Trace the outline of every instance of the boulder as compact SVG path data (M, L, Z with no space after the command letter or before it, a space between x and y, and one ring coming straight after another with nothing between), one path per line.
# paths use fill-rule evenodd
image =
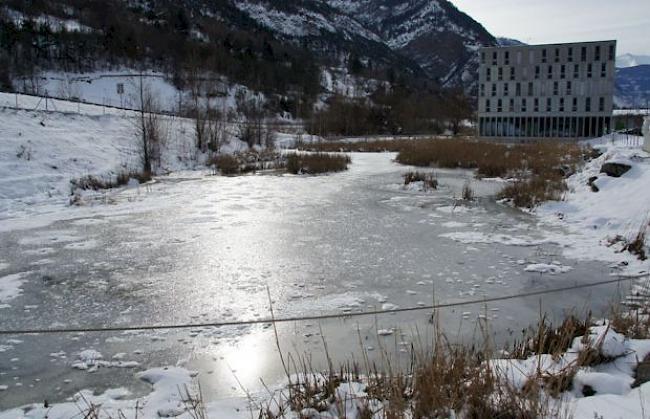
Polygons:
M601 168L601 173L605 173L609 176L618 178L619 177L626 173L633 167L627 164L613 162L609 162L604 164Z
M599 189L597 185L595 185L595 181L599 178L597 176L593 176L589 178L588 183L588 184L591 188L592 192L599 192Z

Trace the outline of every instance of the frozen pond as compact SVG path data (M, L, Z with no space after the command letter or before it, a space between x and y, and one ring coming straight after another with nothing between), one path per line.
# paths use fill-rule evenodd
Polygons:
M192 323L268 318L268 286L276 317L353 312L478 299L608 279L611 271L604 265L563 259L560 248L542 236L534 217L495 203L491 196L501 185L495 181L472 182L480 198L469 206L455 204L464 183L473 176L471 172L437 170L441 188L432 194L400 190L401 174L408 170L391 162L392 154L354 154L349 172L319 177L273 176L168 178L148 189L132 190L111 197L108 203L85 208L65 208L66 218L41 227L0 232L0 281L14 284L0 299L0 325L2 329ZM207 399L222 398L242 393L235 377L249 390L260 389L260 376L269 385L283 378L272 328L262 325L171 331L0 337L0 409L41 400L58 401L83 388L125 387L136 394L147 389L133 378L133 373L147 367L180 364L197 371ZM407 359L411 341L427 341L431 334L430 311L278 325L283 350L313 355L314 366L322 367L322 330L333 358L343 359L363 346L372 355L387 351L394 357ZM538 320L540 309L556 317L570 308L603 310L619 290L612 286L440 311L441 323L450 340L470 341L479 332L477 316L485 316L496 343L519 337L521 329ZM103 355L101 369L79 362L85 360ZM378 337L376 330L394 328L393 335ZM563 272L540 274L548 264Z

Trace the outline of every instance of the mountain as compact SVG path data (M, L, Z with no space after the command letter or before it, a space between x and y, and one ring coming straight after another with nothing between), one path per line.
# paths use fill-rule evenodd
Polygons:
M381 40L392 49L414 60L431 77L437 80L444 86L466 85L474 81L474 74L478 64L476 51L480 46L496 45L496 40L483 26L456 8L451 2L444 0L324 0L331 6L350 16L354 16L366 27L378 35Z
M298 39L305 44L329 47L344 45L362 55L373 52L389 61L395 57L401 57L403 64L413 69L411 62L415 63L426 75L444 86L466 85L474 80L473 73L477 66L475 53L478 47L485 45L496 45L496 40L479 23L460 11L447 0L310 0L287 2L277 2L254 0L234 0L235 6L261 25L286 39Z
M15 0L7 0L4 7L0 6L0 20L13 22L13 28L5 28L7 39L15 40L15 32L46 24L55 37L48 36L41 42L33 42L40 34L36 30L24 39L19 49L26 48L43 69L50 67L92 67L109 61L115 64L124 63L124 54L131 60L139 60L144 54L163 71L182 65L191 44L220 43L219 51L211 51L214 55L233 54L241 61L241 52L232 49L234 41L241 41L237 46L255 54L263 54L270 49L262 44L270 44L273 49L289 49L291 57L307 49L312 57L303 57L312 64L341 66L356 60L374 77L384 78L389 74L406 74L416 78L426 78L443 86L472 85L477 64L476 51L481 45L496 45L497 41L477 22L446 0L302 0L289 1L237 0L41 0L37 3ZM82 53L59 43L83 44L88 60L68 59ZM101 49L101 45L119 46L120 51ZM6 60L13 61L12 51L6 51ZM30 63L22 63L16 67L29 67ZM49 55L55 58L51 63L45 58ZM61 48L68 50L61 55ZM43 49L51 49L50 55Z
M646 108L650 102L650 65L640 65L638 66L617 69L616 78L616 94L615 99L616 103L619 107L638 108Z
M624 68L633 67L641 65L650 65L650 56L644 55L623 54L625 55L618 56L616 60L616 64L617 68Z
M504 37L497 37L496 39L499 46L505 46L503 47L510 46L521 46L526 45L526 44L518 40L510 38Z

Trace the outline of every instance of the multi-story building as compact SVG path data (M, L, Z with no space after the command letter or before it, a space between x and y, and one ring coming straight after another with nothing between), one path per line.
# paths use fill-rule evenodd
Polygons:
M478 136L520 140L546 138L569 138L578 139L598 137L611 130L615 71L616 41L595 42L482 48L480 52L478 122Z

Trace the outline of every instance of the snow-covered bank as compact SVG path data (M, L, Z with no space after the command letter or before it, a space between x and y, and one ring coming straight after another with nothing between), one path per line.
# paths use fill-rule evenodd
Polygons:
M10 107L14 95L0 93L0 220L26 219L31 215L61 213L66 210L70 201L71 189L70 181L91 175L105 180L115 178L117 174L138 170L141 166L140 148L137 133L137 113L57 100L50 100L50 111L2 108L3 104ZM164 138L160 155L160 163L156 170L158 174L192 170L198 170L197 175L205 172L208 155L197 151L194 144L194 120L169 116L161 116L160 120ZM237 138L235 128L226 130L227 137L220 152L231 153L245 150L249 147ZM299 136L283 133L275 133L276 148L288 148L294 145ZM27 100L37 103L40 98L23 96L21 100ZM119 192L122 188L106 193L110 195ZM10 227L8 221L2 226L5 230ZM315 140L311 137L302 140Z
M546 203L536 210L543 222L565 227L569 234L548 233L551 239L562 244L568 257L586 260L606 261L626 267L627 273L639 275L650 272L650 261L639 261L637 256L622 250L625 241L629 242L634 240L640 231L647 231L650 218L650 155L641 149L642 138L620 135L616 137L605 137L590 143L603 152L601 156L588 162L584 168L568 179L569 190L564 201ZM630 170L619 178L611 177L601 172L601 167L608 162L622 163L631 166Z
M5 219L41 211L46 207L61 207L67 205L71 191L69 181L87 175L112 176L119 172L138 169L141 165L136 134L136 121L129 115L108 115L100 116L9 110L0 110L0 118L3 128L0 133L0 218ZM191 126L187 120L168 118L163 121L168 137L162 154L161 171L187 169L197 164L191 153L193 143Z
M376 375L330 376L326 373L291 374L291 392L285 380L268 386L264 392L248 393L247 397L223 398L205 404L199 383L206 378L197 372L178 367L153 368L136 374L135 378L152 385L150 394L135 398L126 388L112 388L98 395L89 390L80 391L67 401L51 405L36 403L0 412L0 419L66 419L80 416L100 419L119 418L156 419L160 417L234 419L255 417L328 419L385 418L388 412L407 418L428 413L443 417L463 418L474 417L476 412L508 415L514 411L525 417L572 417L578 419L593 419L643 418L650 405L650 383L647 376L637 373L640 364L650 353L650 340L629 338L614 331L610 322L602 321L586 329L586 334L568 340L566 349L559 354L533 353L523 359L504 354L472 365L471 354L451 353L442 356L451 363L465 361L464 366L448 366L437 354L418 358L412 374L402 377L404 388L399 394L401 403L393 407L391 395L395 390L388 380ZM437 384L444 386L446 397L440 397ZM392 336L391 330L378 330L379 335ZM558 334L571 333L568 329L557 329ZM423 381L422 375L437 375ZM391 372L389 377L396 378L399 373Z

